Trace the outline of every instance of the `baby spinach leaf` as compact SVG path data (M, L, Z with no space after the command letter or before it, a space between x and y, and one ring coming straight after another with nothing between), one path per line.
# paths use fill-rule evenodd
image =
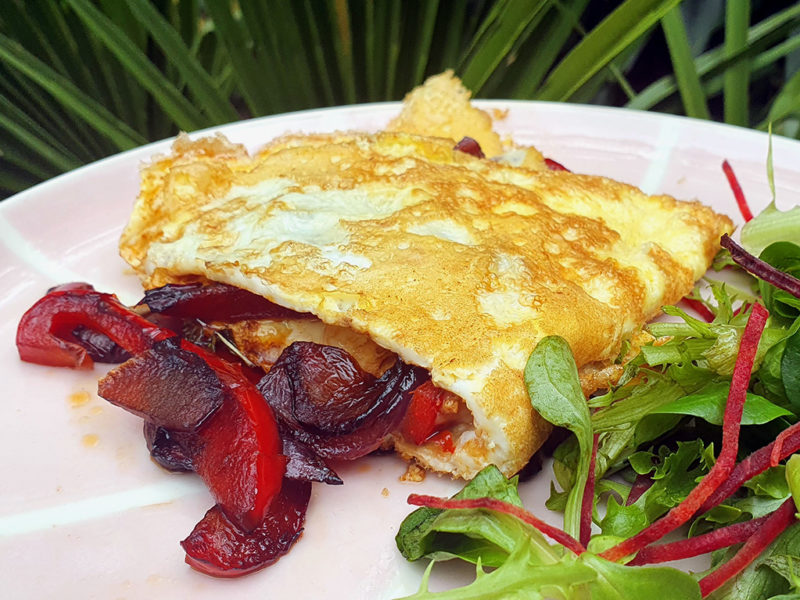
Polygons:
M566 428L576 436L580 448L580 452L574 485L569 492L564 517L564 531L577 539L580 534L581 503L588 475L593 445L593 431L589 409L582 391L575 362L569 345L563 338L556 336L548 336L540 341L529 357L524 372L524 381L534 409L545 419L553 425Z
M722 424L730 383L725 381L716 381L707 384L700 390L654 409L652 413L689 415L701 418L717 426ZM742 425L758 425L763 424L783 416L792 416L791 412L774 404L765 398L748 392L743 411Z
M800 299L759 279L759 289L766 307L770 312L772 316L787 321L793 321L800 316ZM796 277L800 276L800 246L794 243L786 241L778 241L767 246L760 255L761 259L778 269Z
M800 331L797 331L787 339L780 363L781 378L786 396L791 406L796 409L800 410Z

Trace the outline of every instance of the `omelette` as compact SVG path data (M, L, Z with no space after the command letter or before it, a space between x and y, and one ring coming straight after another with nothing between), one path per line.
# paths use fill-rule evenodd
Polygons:
M521 375L530 352L543 337L557 334L568 340L587 387L600 387L624 342L639 337L643 324L691 291L719 248L718 237L733 230L731 221L699 203L647 195L634 187L602 177L536 169L477 157L453 149L453 139L396 131L294 135L276 139L254 154L220 136L194 140L180 135L168 155L157 157L143 168L141 190L120 244L122 257L137 271L146 288L190 281L215 281L241 287L315 319L245 322L231 326L237 343L247 355L267 368L291 341L304 340L337 345L349 351L364 369L378 376L398 358L429 370L433 383L453 397L444 416L456 447L451 453L434 443L416 444L398 430L389 441L399 453L428 468L469 479L490 462L509 475L521 469L546 438L551 427L532 409Z

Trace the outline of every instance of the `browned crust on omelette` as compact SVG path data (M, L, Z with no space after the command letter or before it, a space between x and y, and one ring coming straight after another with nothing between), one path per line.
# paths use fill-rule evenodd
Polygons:
M697 203L680 202L665 196L647 196L634 187L604 178L515 168L452 151L451 141L396 133L371 135L340 134L282 139L250 161L238 147L217 141L179 142L173 154L156 161L143 171L144 184L132 218L121 239L121 253L151 288L185 276L199 276L243 287L295 310L313 313L325 322L366 334L377 344L431 371L434 383L460 396L474 415L474 432L461 436L454 456L397 439L398 450L434 468L469 478L490 461L509 474L521 468L546 436L550 427L533 412L521 378L528 354L544 335L561 335L570 344L578 365L614 360L624 340L634 335L665 304L674 303L689 292L712 258L720 235L733 229L730 220Z

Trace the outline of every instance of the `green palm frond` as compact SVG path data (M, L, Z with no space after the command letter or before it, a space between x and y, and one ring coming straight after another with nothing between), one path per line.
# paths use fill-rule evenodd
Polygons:
M476 96L607 103L643 109L653 109L759 127L772 120L778 133L797 133L800 78L792 68L800 51L800 5L756 0L616 0L133 0L68 0L35 2L5 0L0 15L0 197L105 155L178 133L250 117L321 106L398 99L428 76L452 67ZM758 101L748 99L748 91L758 90Z

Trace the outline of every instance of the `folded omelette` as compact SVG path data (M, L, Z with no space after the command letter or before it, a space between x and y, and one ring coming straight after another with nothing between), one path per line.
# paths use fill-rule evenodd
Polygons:
M193 141L180 136L169 155L157 157L143 169L141 191L121 240L121 254L140 275L146 288L198 279L237 285L286 307L318 317L301 322L247 322L236 326L244 350L268 367L283 347L298 339L341 345L352 352L363 368L378 374L397 358L429 369L434 384L455 394L459 404L448 411L456 451L450 453L435 443L414 444L397 431L391 441L400 453L430 468L468 479L490 462L509 475L519 470L546 438L550 427L532 409L523 384L523 368L532 349L545 335L560 335L569 342L582 373L596 372L616 359L624 341L634 338L663 305L679 301L704 273L718 248L719 236L733 229L729 219L698 203L646 195L634 187L602 177L517 167L453 150L453 140L387 131L375 134L343 133L283 137L253 155L220 136Z

